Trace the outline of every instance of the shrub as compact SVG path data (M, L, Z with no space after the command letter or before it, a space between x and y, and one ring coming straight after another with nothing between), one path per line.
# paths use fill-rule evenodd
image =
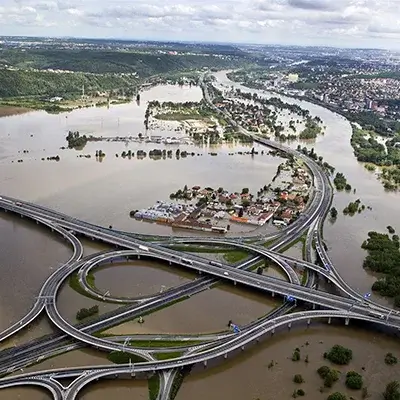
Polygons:
M328 400L347 400L347 397L341 393L340 392L337 392L330 394L327 399Z
M297 374L295 375L294 376L293 380L295 383L299 383L299 384L304 382L304 380L301 374Z
M89 308L90 309L84 308L80 309L77 313L76 315L76 319L79 320L81 320L92 316L98 313L99 312L99 308L98 305L96 305Z
M388 365L393 365L397 364L398 360L393 354L389 352L385 356L385 363Z
M326 358L332 362L332 363L340 365L345 365L349 363L352 359L352 350L351 350L339 345L336 345L331 348L331 350L326 354Z
M346 381L345 383L348 388L355 390L359 390L361 389L363 385L363 381L362 376L358 373L354 371L351 371L346 374Z
M330 370L326 376L324 380L324 386L329 388L339 379L339 375L338 371L334 370Z
M293 353L292 357L292 361L299 361L300 359L300 349L296 348L294 352Z
M298 396L304 396L305 395L305 391L302 389L298 389L296 393L297 393Z
M386 400L400 400L400 383L397 381L393 381L389 383L388 383L384 392L383 393L383 398Z
M317 372L320 376L320 377L324 379L328 374L330 372L330 368L327 366L324 366L320 367L317 371Z

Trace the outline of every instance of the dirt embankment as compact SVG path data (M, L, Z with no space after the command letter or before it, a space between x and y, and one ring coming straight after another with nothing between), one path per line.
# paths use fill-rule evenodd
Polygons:
M33 111L27 108L18 107L4 106L0 106L0 118L3 117L21 114L26 113L31 111Z

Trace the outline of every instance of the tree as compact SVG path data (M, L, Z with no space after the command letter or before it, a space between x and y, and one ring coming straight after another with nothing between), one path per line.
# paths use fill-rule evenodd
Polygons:
M339 377L339 375L338 371L331 369L326 376L324 380L324 386L329 388L332 387L335 382L338 381Z
M385 400L400 400L400 383L397 381L393 381L389 383L388 383L384 392L383 391L383 396Z
M337 218L338 212L336 208L334 207L332 207L330 211L330 215L332 219L336 219Z
M385 356L385 363L388 365L393 365L397 364L398 360L393 354L389 352Z
M335 392L331 394L330 394L327 399L328 400L347 400L347 397L341 393L339 392Z
M363 381L362 376L358 373L354 371L349 371L346 375L346 381L345 383L348 388L355 390L359 390L361 389L363 385Z
M324 366L320 367L317 371L317 372L320 376L320 377L324 379L328 374L330 372L330 368L327 366Z
M300 359L300 349L298 348L296 348L292 355L292 361L299 361Z
M332 363L340 365L347 365L352 359L352 350L351 350L339 345L334 345L328 353L326 353L326 358L332 362Z
M304 382L304 380L301 374L295 374L293 380L294 382L299 384Z

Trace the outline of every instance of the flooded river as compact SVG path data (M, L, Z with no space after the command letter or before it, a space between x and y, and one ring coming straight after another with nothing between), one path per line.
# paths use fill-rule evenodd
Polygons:
M400 231L399 194L385 191L373 173L367 171L362 163L358 162L354 156L350 141L352 133L350 123L343 117L317 105L287 97L248 88L227 79L225 71L216 74L219 83L226 86L233 86L247 92L255 92L265 96L278 97L288 103L297 104L303 108L308 109L312 115L320 117L326 127L325 134L320 136L314 141L291 142L289 146L296 148L299 143L303 147L314 148L317 154L323 156L324 160L336 168L336 171L344 173L352 187L356 189L356 194L335 191L333 205L338 209L339 214L335 223L326 222L324 226L324 234L329 250L329 255L340 273L349 284L360 292L368 292L376 278L371 274L362 269L362 263L367 253L359 247L367 237L367 233L373 230L384 232L389 224ZM372 211L365 211L352 217L343 215L342 211L348 204L360 198L362 204L372 207ZM375 300L386 302L377 297Z
M147 100L194 101L201 99L200 89L162 86L143 93L141 105L134 103L115 107L78 110L68 114L50 115L43 112L34 112L0 119L0 183L1 193L34 201L88 221L117 228L146 233L170 234L170 228L135 221L129 217L129 210L150 206L158 200L167 200L170 193L184 186L222 186L231 191L238 191L245 187L253 191L270 182L281 159L268 156L227 155L231 151L250 150L246 146L196 147L180 145L181 150L189 150L201 155L178 160L131 160L116 158L115 154L127 150L163 148L164 145L111 142L89 143L83 151L61 150L69 129L99 136L134 135L143 132L143 118ZM375 397L392 375L399 372L397 367L390 369L382 363L382 354L387 351L399 352L398 344L385 336L364 331L320 325L305 332L298 331L280 335L214 369L195 374L187 380L178 396L178 400L196 400L201 398L243 400L289 398L294 388L291 378L294 373L302 373L306 381L304 385L307 397L313 400L322 398L318 390L321 385L314 371L322 362L320 355L332 344L339 342L352 348L357 355L351 367L358 370L365 365L368 384ZM335 224L325 223L324 234L332 259L346 281L361 292L369 291L374 278L360 267L365 254L360 247L369 230L383 231L388 224L399 228L398 195L385 192L374 176L355 160L350 144L350 124L341 117L315 105L301 102L301 106L309 109L314 116L319 116L327 127L325 135L306 145L312 147L339 171L345 174L350 184L357 189L357 194L335 193L334 206L340 211ZM0 213L0 331L25 314L47 276L70 257L71 249L59 238L45 229L25 220ZM219 286L146 317L143 325L130 322L111 329L115 333L153 332L186 333L208 332L225 330L228 319L243 325L279 305L271 299L233 287ZM155 292L194 277L153 265L125 265L109 266L96 271L96 283L101 290L121 295ZM146 399L148 391L146 382L99 382L86 390L80 398L87 400L131 397ZM97 302L81 296L65 284L58 299L62 315L74 323L78 308L91 306ZM82 350L50 360L52 366L101 362L102 358ZM52 331L54 327L43 317L27 330L3 345L10 346ZM30 389L0 390L0 400L23 399L41 400L49 398L46 393ZM308 367L288 361L292 349L307 341L311 343L307 350L312 361ZM340 212L347 204L358 198L373 209L352 217L345 217ZM79 154L93 154L99 148L107 154L102 163L93 158L77 158ZM85 240L85 254L104 250L105 246L90 244ZM41 161L42 157L52 156L60 154L61 162ZM155 135L176 136L175 131L154 131ZM101 312L106 312L116 306L99 303ZM279 364L271 370L266 367L273 358ZM217 73L218 81L227 83L225 74ZM301 255L299 246L289 254ZM218 157L209 156L210 151L218 151ZM337 386L344 392L343 381ZM298 101L284 98L288 103Z
M354 370L362 374L367 387L372 399L378 399L386 384L392 380L397 379L400 371L400 366L387 366L384 362L385 353L390 352L400 355L400 344L398 340L363 330L349 327L321 325L313 326L308 329L304 327L289 333L282 333L266 340L216 367L202 370L198 368L197 372L186 378L175 400L200 400L204 398L211 400L229 399L242 400L255 400L290 399L294 390L301 387L306 393L306 398L312 400L326 399L329 393L338 391L357 398L357 394L346 389L344 384L346 371ZM346 367L333 366L342 373L340 379L331 390L326 390L322 395L319 390L324 383L315 371L323 365L332 365L323 359L323 353L329 350L334 344L340 344L353 350L353 361ZM291 360L293 351L297 346L300 350L302 359L296 363ZM306 383L298 385L293 382L294 374L301 374ZM307 354L310 362L305 364L304 359ZM274 368L267 367L274 360Z

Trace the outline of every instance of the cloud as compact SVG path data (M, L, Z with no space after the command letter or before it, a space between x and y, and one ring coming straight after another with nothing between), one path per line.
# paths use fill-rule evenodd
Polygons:
M288 4L290 7L308 10L314 10L327 11L334 10L338 8L338 2L333 0L288 0Z
M145 38L153 39L221 41L296 44L358 45L372 41L374 46L385 46L388 35L392 38L397 37L400 45L400 18L397 7L398 0L212 0L171 0L167 2L160 0L115 0L111 2L106 0L0 0L0 25L4 34L31 34L48 36L55 35L102 37Z

